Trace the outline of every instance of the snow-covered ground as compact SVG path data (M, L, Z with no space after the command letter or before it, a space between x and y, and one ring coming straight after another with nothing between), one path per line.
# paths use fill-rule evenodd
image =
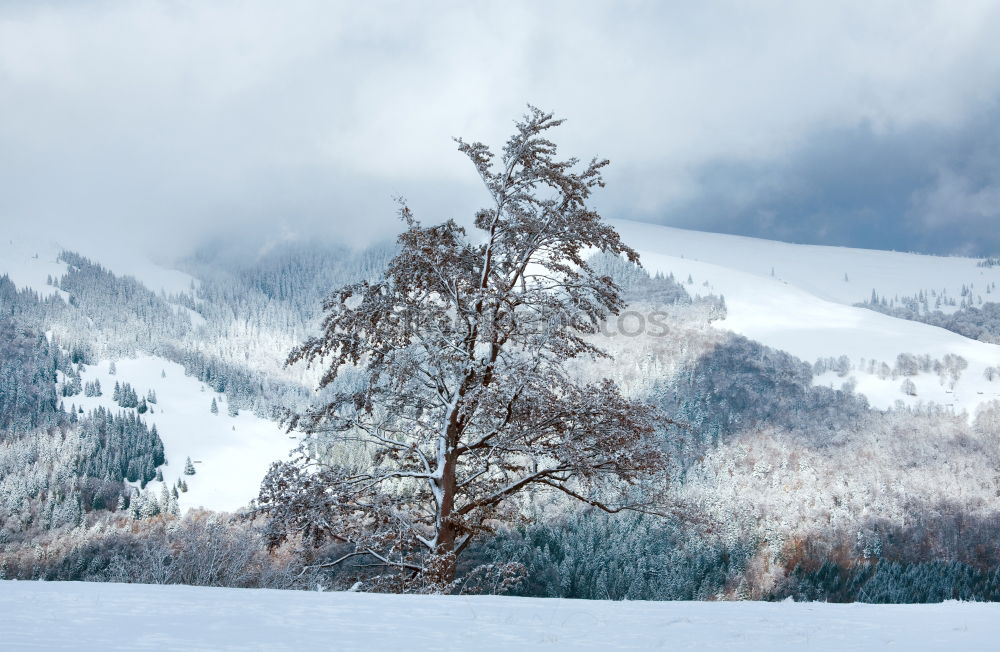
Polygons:
M985 301L1000 297L986 294L986 285L995 282L1000 286L1000 267L986 268L977 267L978 259L958 256L940 256L829 246L796 244L749 237L705 232L614 219L612 223L630 245L640 249L717 265L756 276L789 283L823 300L849 304L861 302L869 298L873 289L881 296L912 296L923 290L947 290L949 296L958 299L963 285L972 286L975 295L982 295Z
M28 287L46 296L60 291L45 283L48 276L58 277L66 273L67 265L56 260L62 251L67 250L79 253L120 276L132 276L154 292L172 294L189 293L197 281L190 275L154 261L144 254L125 247L109 247L106 242L64 238L56 235L49 236L6 229L0 233L0 275L7 274L18 288Z
M732 602L617 602L483 596L415 596L87 583L0 582L0 646L5 650L476 650L669 650L838 651L875 650L994 652L1000 647L1000 603L951 603L927 605L892 605Z
M7 275L18 289L29 288L37 292L43 297L58 293L62 294L64 299L68 299L67 294L47 284L48 278L61 276L67 272L67 265L56 260L61 250L54 241L38 241L37 238L26 240L9 233L2 233L0 243L0 275Z
M248 412L241 412L235 417L228 416L225 397L194 378L186 375L180 365L158 357L144 355L136 358L115 360L117 375L109 375L110 360L89 367L81 374L82 382L100 381L103 395L99 397L76 396L65 399L67 409L71 403L88 411L101 405L115 412L123 410L111 399L115 383L129 383L141 397L154 390L158 403L151 405L153 412L141 416L151 426L155 424L163 441L168 464L162 468L165 482L170 486L181 476L187 456L195 463L196 475L184 477L190 491L180 494L179 504L182 509L199 506L214 510L231 511L242 507L257 496L261 481L273 461L285 458L296 443L274 422L260 418ZM213 398L217 401L218 415L211 414L210 408ZM148 486L158 493L160 484L153 481Z
M791 244L730 235L699 232L626 221L613 222L625 241L638 249L644 266L651 272L673 273L691 294L722 294L726 299L728 318L715 324L812 362L818 358L847 356L855 366L863 359L885 361L891 366L899 353L927 354L939 360L949 353L964 357L969 366L953 389L931 373L916 377L917 397L905 396L900 389L901 379L882 380L875 376L855 371L857 387L876 407L890 407L899 399L908 403L933 402L973 413L979 403L1000 397L1000 382L989 383L984 377L986 367L1000 365L1000 346L975 341L939 328L885 315L851 305L867 298L875 288L880 295L914 295L921 290L947 289L950 296L959 297L962 285L972 283L984 292L986 284L1000 281L1000 268L978 268L975 259ZM816 381L830 383L830 376Z

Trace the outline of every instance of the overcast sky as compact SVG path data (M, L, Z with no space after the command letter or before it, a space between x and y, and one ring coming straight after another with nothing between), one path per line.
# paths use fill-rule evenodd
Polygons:
M318 228L356 243L395 234L393 195L405 195L425 222L470 215L484 198L471 167L455 150L452 135L500 144L528 101L569 120L555 136L566 154L609 157L608 186L596 200L604 215L795 241L948 253L1000 254L1000 2L647 2L399 2L8 2L0 2L0 223L12 231L23 227L84 230L159 250L183 251L205 237L238 231L303 237Z

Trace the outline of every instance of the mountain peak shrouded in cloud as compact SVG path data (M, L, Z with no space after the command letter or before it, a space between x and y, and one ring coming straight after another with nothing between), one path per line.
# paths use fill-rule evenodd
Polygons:
M482 200L473 171L454 148L451 136L497 143L529 101L568 119L559 141L579 156L604 155L613 161L597 205L609 216L813 243L978 254L1000 253L1000 111L1000 9L991 3L767 4L716 3L668 7L656 3L368 4L174 3L163 2L68 4L7 3L0 11L0 221L5 227L43 225L66 234L89 233L162 250L186 251L205 239L242 229L274 233L320 230L357 243L381 239L395 232L393 195L405 195L423 220L467 217Z

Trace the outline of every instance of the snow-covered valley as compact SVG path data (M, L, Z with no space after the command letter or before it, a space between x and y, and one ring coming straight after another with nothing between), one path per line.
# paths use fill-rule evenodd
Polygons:
M713 327L732 331L812 363L818 359L847 356L850 371L816 373L814 383L839 388L847 382L876 408L934 403L972 418L980 404L1000 397L1000 378L988 381L986 370L1000 366L1000 346L973 340L944 329L854 306L875 292L881 296L908 296L933 289L942 296L960 296L965 286L990 300L989 288L1000 279L999 267L978 267L975 259L792 244L617 220L615 227L639 250L645 268L652 273L672 274L692 295L722 295L728 314ZM76 396L64 402L88 410L100 406L117 410L110 393L115 381L129 382L143 393L154 389L161 403L143 418L157 426L165 445L168 464L162 471L168 485L176 482L188 457L197 462L198 474L188 480L190 491L179 496L180 506L234 511L256 496L259 482L271 462L285 457L296 443L277 424L244 410L234 417L227 414L225 394L188 375L177 362L143 353L134 358L116 358L118 376L108 374L111 359L103 359L80 374L83 382L101 381L103 397ZM7 274L16 286L69 299L68 294L46 282L68 271L56 243L11 233L0 261L0 274ZM163 267L133 252L108 254L92 244L87 251L115 274L133 276L156 294L180 296L191 292L201 282L190 274ZM957 378L931 373L912 375L913 392L903 392L899 376L875 373L876 365L893 365L899 353L926 356L935 361L951 355L968 362ZM239 356L254 347L271 374L287 351L262 349L256 324L237 315L241 337ZM194 341L205 318L186 306L173 304L174 311L190 316ZM217 415L208 410L213 398L220 408ZM232 333L218 341L231 348Z

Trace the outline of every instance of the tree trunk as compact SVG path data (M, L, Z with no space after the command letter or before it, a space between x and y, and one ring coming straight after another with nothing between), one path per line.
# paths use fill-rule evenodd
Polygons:
M437 545L435 554L442 558L447 558L455 553L456 543L458 533L451 517L454 510L456 487L456 454L448 453L445 458L445 463L441 479L439 484L442 494L440 510L440 525L437 534ZM441 581L450 583L455 577L455 565L453 559L440 567Z

